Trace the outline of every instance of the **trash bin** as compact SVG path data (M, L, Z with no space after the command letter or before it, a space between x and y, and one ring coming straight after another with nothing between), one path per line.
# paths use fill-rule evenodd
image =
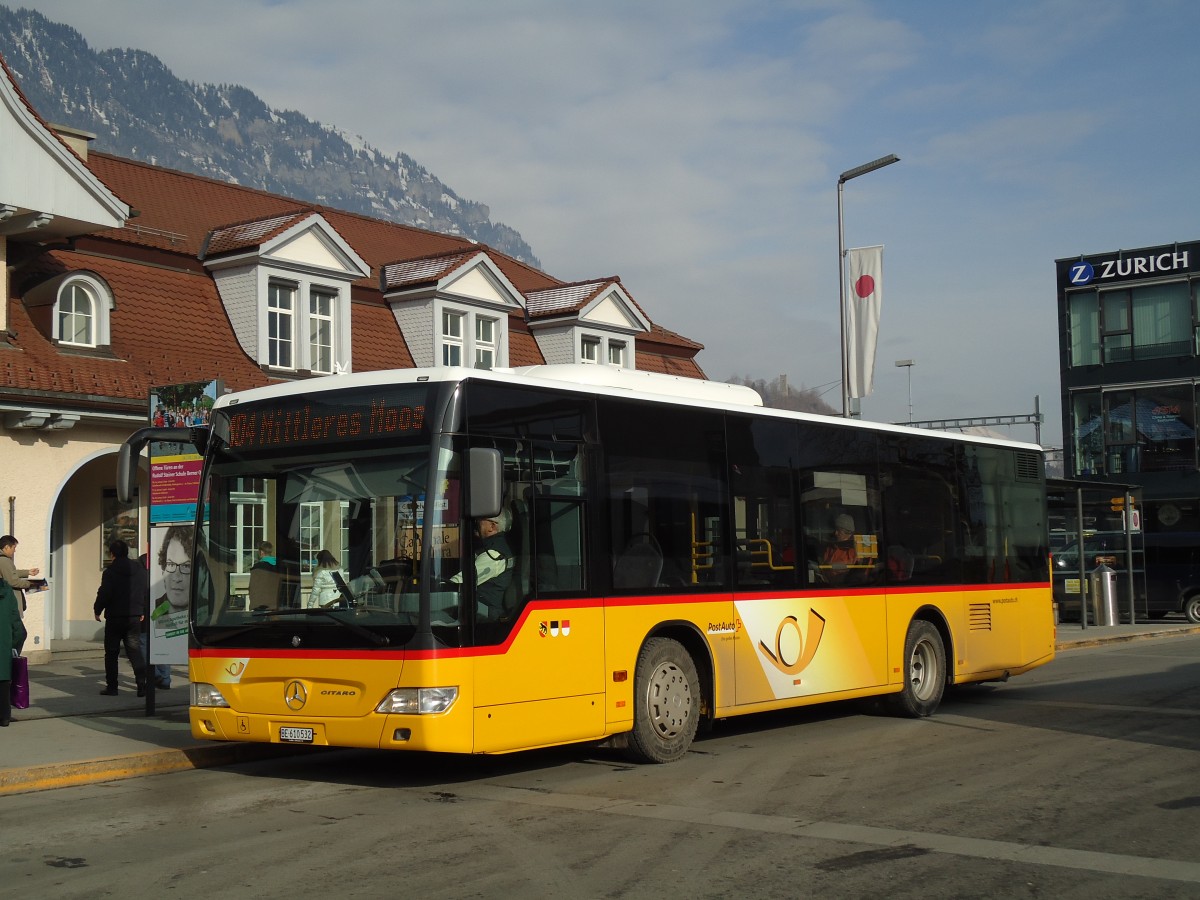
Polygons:
M1119 618L1116 584L1117 573L1107 565L1101 564L1089 575L1089 590L1094 624L1098 626L1114 626L1118 624Z

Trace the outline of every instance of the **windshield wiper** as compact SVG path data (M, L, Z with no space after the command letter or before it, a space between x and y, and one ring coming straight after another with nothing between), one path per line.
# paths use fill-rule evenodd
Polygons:
M269 610L256 610L252 612L253 616L263 618L275 618L286 615L323 616L341 625L376 646L389 646L390 638L336 615L337 611L318 607L314 608L296 608Z

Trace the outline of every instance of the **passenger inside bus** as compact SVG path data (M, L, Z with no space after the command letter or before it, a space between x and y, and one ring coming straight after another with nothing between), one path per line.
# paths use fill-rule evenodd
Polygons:
M316 555L316 564L313 574L312 587L308 603L309 607L328 607L343 601L348 603L354 599L346 582L348 576L339 567L339 561L329 550L323 549Z
M846 580L853 566L859 561L854 539L855 522L852 516L844 512L836 516L833 525L833 540L824 547L821 557L819 571L823 580L829 583L840 583Z
M903 546L897 545L888 546L887 555L887 567L890 579L892 582L907 581L912 578L915 560L913 554Z
M277 609L279 605L279 591L281 577L274 546L270 541L261 541L257 547L258 558L250 570L248 584L249 604L252 609Z

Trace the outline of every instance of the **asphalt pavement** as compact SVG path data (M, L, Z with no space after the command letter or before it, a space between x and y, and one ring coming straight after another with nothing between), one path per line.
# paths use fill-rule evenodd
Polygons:
M26 792L224 765L303 752L312 752L312 748L249 743L200 741L191 736L188 714L190 689L185 666L174 667L171 690L155 690L153 698L138 698L128 663L121 658L118 696L100 696L104 684L102 647L97 643L55 641L50 662L30 667L30 707L14 711L11 726L0 730L0 795ZM1082 627L1077 623L1059 624L1057 649L1063 653L1110 643L1200 634L1200 627L1181 619L1165 619L1150 624Z

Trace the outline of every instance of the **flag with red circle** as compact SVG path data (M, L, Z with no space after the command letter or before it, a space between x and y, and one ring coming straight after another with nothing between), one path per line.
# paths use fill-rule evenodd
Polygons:
M882 245L847 250L849 274L846 304L847 339L848 397L859 398L870 394L873 388L873 377L882 298Z

